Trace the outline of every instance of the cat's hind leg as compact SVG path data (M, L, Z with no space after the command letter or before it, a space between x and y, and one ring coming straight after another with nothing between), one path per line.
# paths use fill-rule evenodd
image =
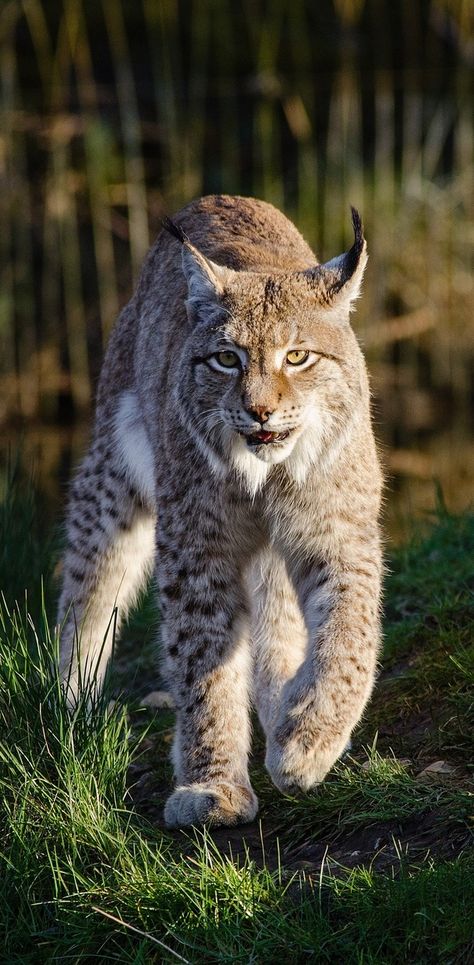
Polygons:
M67 517L67 546L63 561L62 586L57 619L61 625L60 670L70 703L74 703L81 689L86 685L99 692L113 645L114 634L144 583L153 563L155 518L152 509L146 506L119 458L115 440L98 437L93 443L72 484Z
M267 736L273 732L273 727L280 710L283 689L288 680L292 679L305 658L307 643L307 630L293 585L288 575L285 561L271 548L261 554L252 566L248 580L250 598L252 602L252 652L254 657L253 698L261 724Z

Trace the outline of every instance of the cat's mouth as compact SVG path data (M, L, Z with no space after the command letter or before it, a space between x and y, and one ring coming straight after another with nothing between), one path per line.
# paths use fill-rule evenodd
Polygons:
M289 437L291 430L289 430L282 432L274 432L262 429L257 432L247 435L245 435L245 440L250 447L254 447L268 444L281 442L285 440Z

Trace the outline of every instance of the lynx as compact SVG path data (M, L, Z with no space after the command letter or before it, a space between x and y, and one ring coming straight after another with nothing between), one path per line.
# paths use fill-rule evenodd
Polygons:
M348 252L321 265L291 222L274 207L257 199L213 195L193 202L165 224L145 262L137 290L121 314L110 340L99 385L92 442L71 486L59 619L62 624L61 674L73 703L84 679L100 686L112 646L112 611L119 624L154 566L162 614L163 669L177 709L172 757L177 785L164 807L168 827L249 822L256 816L258 802L249 781L250 711L255 706L266 738L266 768L278 789L289 794L319 785L346 747L372 690L378 652L381 555L378 519L381 477L371 424L366 366L348 317L359 290L367 257L360 216L353 208L354 243Z

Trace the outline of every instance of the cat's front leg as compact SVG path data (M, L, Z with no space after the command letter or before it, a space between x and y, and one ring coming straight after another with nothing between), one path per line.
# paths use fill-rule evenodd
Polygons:
M360 718L374 683L380 635L379 620L380 562L377 557L360 565L356 563L333 570L325 588L325 605L321 609L321 570L307 571L299 587L310 638L309 652L293 679L287 681L282 693L281 704L272 733L268 735L266 765L275 785L284 792L306 791L320 783L347 747L351 733ZM315 593L307 592L312 583L316 588Z
M161 531L158 546L158 579L164 615L163 639L165 651L165 670L177 709L173 756L177 787L166 803L164 815L168 827L209 824L232 825L253 820L257 811L257 800L249 781L247 762L250 740L249 699L249 682L248 607L235 564L223 550L222 539L211 546L206 517L200 514L199 531L190 531L189 527L169 520L168 533ZM200 543L200 534L207 532L205 545Z

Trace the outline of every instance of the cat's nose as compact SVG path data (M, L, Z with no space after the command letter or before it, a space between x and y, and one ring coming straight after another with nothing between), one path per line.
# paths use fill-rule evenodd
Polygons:
M248 407L247 410L251 416L252 416L258 421L262 423L266 422L272 414L274 410L269 408L265 405L256 406Z

